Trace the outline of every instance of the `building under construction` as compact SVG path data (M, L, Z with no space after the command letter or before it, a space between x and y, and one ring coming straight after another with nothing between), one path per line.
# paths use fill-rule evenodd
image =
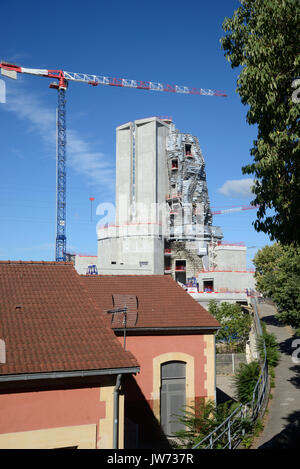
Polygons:
M209 265L208 243L221 241L222 235L221 228L213 226L207 187L204 159L197 138L189 134L181 133L170 120L154 117L124 124L116 129L116 224L108 226L100 227L98 233L98 260L100 273L137 274L172 274L175 279L185 284L188 275L194 276L196 272Z
M185 285L193 278L197 285L197 290L204 291L226 290L228 283L228 273L226 277L222 272L234 271L240 274L234 281L235 287L240 289L253 288L253 275L246 272L246 247L240 244L234 245L222 242L223 236L221 228L213 225L213 218L210 205L206 178L205 163L197 137L187 133L180 132L175 126L171 119L153 117L129 122L116 128L116 204L115 223L98 227L98 252L97 265L98 273L114 275L130 274L139 275L151 274L170 275L177 281ZM76 269L86 274L85 258L80 258Z

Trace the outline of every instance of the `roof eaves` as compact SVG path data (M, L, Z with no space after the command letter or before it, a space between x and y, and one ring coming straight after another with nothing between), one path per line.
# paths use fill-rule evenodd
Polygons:
M104 369L92 370L88 370L49 372L28 373L12 374L0 375L0 382L19 381L24 381L42 379L55 379L64 378L81 377L98 376L103 375L126 374L132 374L140 372L140 367L134 366L135 367L119 368Z
M217 330L221 328L221 326L211 325L207 325L209 326L188 326L180 327L182 326L174 327L140 327L132 328L134 327L129 327L125 330L128 332L135 332L144 331L142 332L150 331L148 332L155 331L187 331L208 330ZM124 328L111 328L116 332L124 332Z

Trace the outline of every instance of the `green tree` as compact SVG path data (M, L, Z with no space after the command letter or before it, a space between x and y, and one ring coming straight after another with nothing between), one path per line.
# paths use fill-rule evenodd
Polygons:
M241 98L242 103L248 106L247 121L250 125L257 124L258 134L250 153L253 157L253 162L242 168L243 174L254 174L254 180L252 191L255 197L251 204L258 206L257 218L254 224L255 230L267 233L271 239L290 244L300 244L300 159L299 129L300 93L299 84L295 81L300 75L300 2L296 0L240 0L241 5L234 13L232 18L225 18L223 25L225 36L221 38L221 45L232 68L240 67L241 71L237 81L237 91Z
M274 291L276 274L280 271L278 265L280 261L281 257L285 251L283 247L279 243L275 243L269 247L268 245L258 251L255 256L253 260L256 269L255 272L255 278L258 291L262 293L266 297L272 298Z
M249 337L249 333L251 326L251 318L248 313L243 312L239 304L232 304L225 302L219 304L215 301L211 300L209 304L208 310L219 322L221 326L217 336L217 342L224 342L228 344L230 348L234 348L238 343L244 347Z
M278 319L283 322L295 328L300 328L300 247L283 246L276 243L272 246L267 246L258 251L253 260L256 270L255 276L257 283L257 289L265 296L269 297L276 303L278 310Z

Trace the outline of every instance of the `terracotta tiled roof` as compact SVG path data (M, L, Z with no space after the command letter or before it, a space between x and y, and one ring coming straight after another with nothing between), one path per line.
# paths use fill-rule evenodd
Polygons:
M96 307L81 283L80 278L71 263L39 262L8 262L0 261L0 339L5 340L6 352L6 364L0 364L0 375L7 374L32 373L60 371L115 369L139 366L136 360L130 352L124 351L111 329L107 327L103 316Z
M93 276L80 276L81 281L97 305L104 311L112 308L112 294L125 294L137 296L139 304L138 311L138 320L134 327L139 328L212 328L219 327L219 323L197 302L176 283L173 279L168 276L162 275L97 275Z

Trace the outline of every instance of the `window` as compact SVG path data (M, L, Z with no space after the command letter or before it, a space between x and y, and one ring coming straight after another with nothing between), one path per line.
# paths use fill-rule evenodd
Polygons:
M173 170L177 170L178 168L178 159L172 159L171 165L171 169Z
M161 379L160 402L160 419L162 428L165 434L170 436L185 427L182 423L177 421L178 417L174 414L180 414L180 410L183 409L186 404L186 363L179 361L169 361L161 364Z
M203 291L206 292L213 292L214 290L214 284L213 279L206 279L208 280L203 280Z
M116 261L110 261L112 262L110 263L115 265L116 263Z
M191 150L191 146L192 148L191 144L185 144L185 154L186 156L190 156L191 157L192 155Z
M149 265L148 264L148 261L140 261L139 263L140 267L145 266Z
M178 271L186 271L186 260L176 260L175 263L175 270Z

